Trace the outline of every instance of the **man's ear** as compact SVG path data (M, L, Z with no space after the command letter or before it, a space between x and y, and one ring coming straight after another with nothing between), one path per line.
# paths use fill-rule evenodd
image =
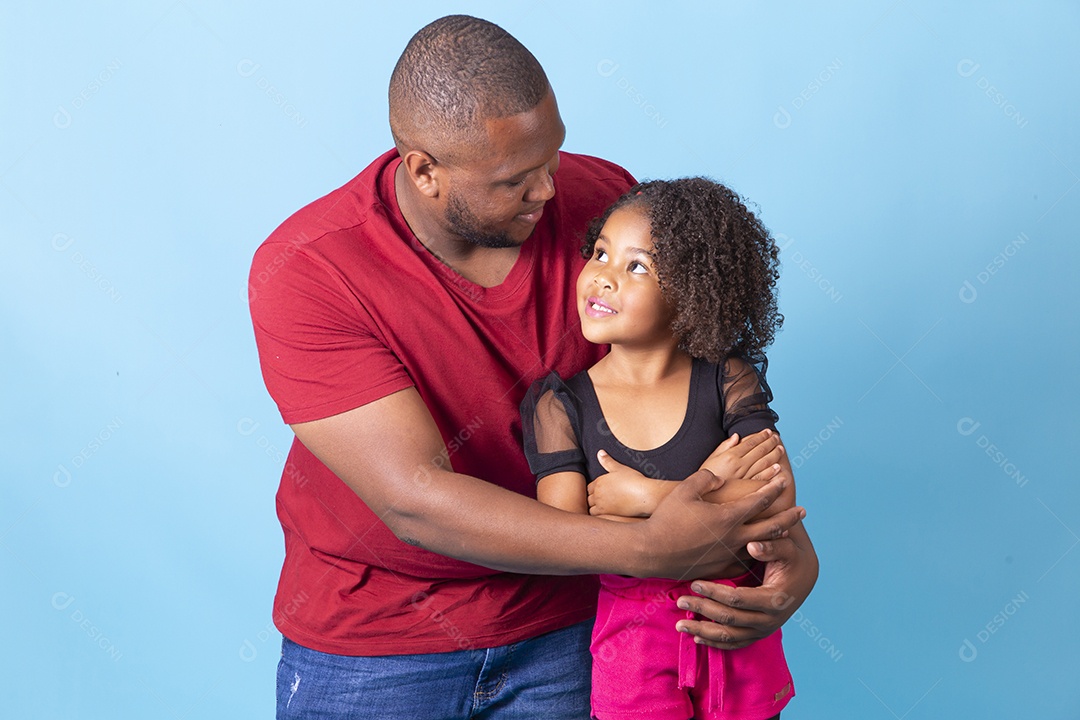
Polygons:
M402 162L408 177L422 194L433 199L439 196L442 168L432 156L425 152L417 150L411 150L404 155Z

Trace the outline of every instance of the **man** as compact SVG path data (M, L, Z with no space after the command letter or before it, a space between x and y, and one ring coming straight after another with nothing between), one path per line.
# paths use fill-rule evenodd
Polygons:
M277 497L287 549L273 616L285 638L278 676L278 717L588 718L589 638L598 571L640 576L707 577L748 542L765 541L754 554L769 562L764 586L738 590L706 583L686 607L723 623L687 622L685 629L720 647L740 647L777 629L804 600L815 582L818 564L795 507L760 522L742 524L780 494L780 479L738 502L713 506L700 498L721 482L703 471L690 477L644 522L628 524L562 512L539 504L520 444L519 402L532 381L554 370L566 377L595 362L603 351L583 340L571 297L582 259L576 250L586 224L633 182L622 168L594 158L558 152L565 133L547 77L534 57L503 29L474 17L448 16L418 31L400 58L390 82L390 121L396 145L349 183L290 217L256 252L251 278L251 309L265 382L295 436Z

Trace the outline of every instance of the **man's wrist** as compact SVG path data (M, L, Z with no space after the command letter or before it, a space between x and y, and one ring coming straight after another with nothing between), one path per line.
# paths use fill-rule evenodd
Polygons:
M627 531L622 539L623 545L623 550L619 555L626 563L618 573L634 577L642 578L658 576L655 568L656 552L655 544L650 540L652 524L647 518L641 521L630 523L619 523Z

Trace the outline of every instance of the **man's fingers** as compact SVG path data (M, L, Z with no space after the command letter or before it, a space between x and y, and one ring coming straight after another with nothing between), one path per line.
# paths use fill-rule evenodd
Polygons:
M768 509L781 494L786 486L786 480L782 477L776 477L757 490L738 499L725 504L740 520L744 520L755 517ZM739 542L743 544L750 540L759 540L770 539L774 536L758 535L760 536L749 536L746 541ZM775 520L778 515L768 519L770 521Z
M677 630L694 635L696 642L722 649L734 649L744 647L772 633L788 615L787 611L796 599L784 592L766 586L733 588L727 585L698 580L694 582L692 588L697 595L687 595L677 598L678 607L707 619L704 620L680 620L676 625Z
M760 561L767 562L783 561L788 562L794 561L799 553L800 548L796 541L789 537L772 540L755 541L748 543L747 548L751 556Z
M777 543L791 540L782 537L779 541L758 541L747 543L747 550L754 559L764 562L768 562L775 559Z
M695 642L701 644L720 649L730 650L744 648L765 636L758 631L748 628L723 625L708 621L680 620L676 626L677 630L695 636Z
M735 589L727 584L698 580L691 585L691 590L697 595L688 595L680 596L677 600L677 605L680 609L689 610L708 617L714 621L729 625L738 625L733 615L730 619L722 615L728 611L737 612L743 603Z
M747 546L748 551L753 558L766 563L780 560L791 561L798 552L798 547L791 538L781 538L774 540L767 540L750 542Z
M801 507L795 507L783 511L768 518L744 525L744 529L747 543L760 541L773 540L787 537L787 532L805 517L806 513L805 509Z
M795 600L786 593L767 586L733 588L724 584L705 581L695 581L691 589L698 594L678 597L677 604L679 608L689 610L717 623L738 628L747 628L759 631L766 631L776 626L776 618Z

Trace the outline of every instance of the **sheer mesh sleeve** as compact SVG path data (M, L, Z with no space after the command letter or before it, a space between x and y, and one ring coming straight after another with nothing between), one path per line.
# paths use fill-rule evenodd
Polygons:
M766 356L749 357L738 355L731 355L722 363L720 371L720 389L723 406L723 428L729 436L737 432L741 438L767 428L774 429L779 416L768 406L773 397L765 377L768 363Z
M579 416L573 394L555 372L533 384L521 404L524 450L531 470L538 480L553 473L571 471L586 475L586 463L576 430Z

